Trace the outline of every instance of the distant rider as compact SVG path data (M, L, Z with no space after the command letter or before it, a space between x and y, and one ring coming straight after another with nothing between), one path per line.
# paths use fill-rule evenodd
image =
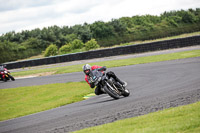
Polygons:
M3 75L1 73L2 72L4 71L4 66L6 65L2 65L0 64L0 79L3 79Z
M95 87L94 83L91 83L89 77L90 70L91 71L95 69L99 69L103 74L105 70L106 72L106 68L104 65L103 67L95 65L91 67L89 64L87 64L83 66L83 71L85 74L85 81L89 84L91 88L94 88ZM118 82L124 86L125 86L125 82L121 81L115 74L114 72L110 71L105 74L110 78L111 77L113 78ZM104 93L101 88L100 86L97 86L95 90L95 94L98 95L100 95Z
M0 71L4 71L4 65L1 65L0 63Z

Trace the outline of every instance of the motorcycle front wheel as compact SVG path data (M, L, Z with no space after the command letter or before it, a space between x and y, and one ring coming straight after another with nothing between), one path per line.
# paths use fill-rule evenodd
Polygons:
M9 76L12 81L15 81L15 78L13 76L9 75Z
M110 87L105 85L104 88L104 89L108 95L112 96L111 97L115 99L119 99L120 97L118 93L110 88Z

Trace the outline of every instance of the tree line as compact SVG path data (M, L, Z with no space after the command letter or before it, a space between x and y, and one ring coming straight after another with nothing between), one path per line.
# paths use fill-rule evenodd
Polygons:
M174 11L164 12L158 16L152 15L147 15L127 17L122 17L118 19L113 19L109 22L97 21L91 24L85 23L72 26L64 26L60 27L55 25L41 29L37 28L32 30L26 30L17 33L14 31L6 33L0 36L0 48L1 54L0 59L0 63L26 58L35 55L39 54L50 46L55 45L59 51L55 54L64 54L74 49L73 47L78 43L81 47L76 49L80 49L89 50L94 48L111 46L113 45L139 40L144 40L160 38L170 36L197 31L200 31L200 8L195 8L197 9L193 9ZM91 46L88 45L89 48L85 48L88 41ZM63 46L65 50L60 50L62 46ZM91 41L94 43L89 42Z

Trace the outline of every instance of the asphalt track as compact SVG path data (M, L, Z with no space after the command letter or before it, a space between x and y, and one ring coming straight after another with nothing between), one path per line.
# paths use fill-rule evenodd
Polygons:
M28 133L45 132L51 133L58 132L69 132L82 129L84 128L103 124L126 118L142 115L164 109L166 108L189 104L200 100L200 57L192 58L177 60L135 65L108 69L113 71L122 79L128 82L127 88L130 90L131 94L128 98L122 98L118 100L114 100L107 95L95 96L89 99L79 102L42 112L18 118L0 122L0 132ZM83 73L72 73L68 74L56 75L50 76L16 80L15 82L0 83L0 87L3 84L9 84L8 88L29 85L37 85L58 82L79 81L83 80Z

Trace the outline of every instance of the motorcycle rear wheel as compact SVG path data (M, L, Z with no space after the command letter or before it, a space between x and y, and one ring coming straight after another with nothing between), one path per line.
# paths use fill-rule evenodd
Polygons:
M6 77L2 79L4 80L2 81L7 82L7 78Z

